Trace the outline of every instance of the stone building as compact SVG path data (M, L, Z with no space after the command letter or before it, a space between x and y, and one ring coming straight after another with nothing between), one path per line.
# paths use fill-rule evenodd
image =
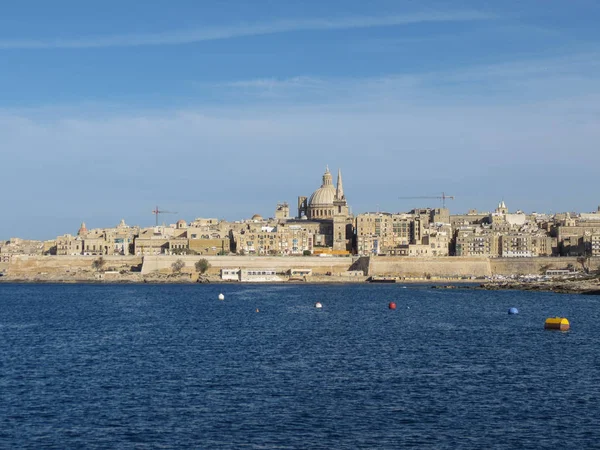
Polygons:
M380 212L376 213L365 213L357 215L355 222L356 234L356 246L357 254L364 256L381 254L396 255L396 250L413 242L414 234L414 217L409 214L395 214Z
M420 256L448 256L452 235L449 212L446 208L434 209L426 208L424 209L414 209L407 213L399 213L395 214L380 212L359 214L356 218L355 224L356 232L356 251L358 255Z
M0 241L0 263L9 263L13 255L28 255L35 256L49 253L48 252L48 247L45 242L34 240L27 240L19 238L12 238L7 241Z
M532 236L527 234L515 233L500 234L500 257L530 257L535 256L533 253Z
M122 220L115 228L101 228L88 230L84 221L81 225L76 236L68 234L63 235L56 238L56 255L130 255L133 251L135 238L139 233L139 227L130 227Z
M145 256L167 254L169 250L169 241L170 237L161 232L163 227L158 226L142 230L135 240L135 254L139 256Z
M591 256L596 257L600 256L600 234L593 234L591 237L591 246L590 244L591 250Z
M73 236L69 234L64 234L66 235L56 237L56 254L61 256L72 255L83 255L83 239L79 236Z
M455 251L455 256L476 256L495 257L500 256L499 245L499 233L492 231L489 227L486 229L478 227L466 227L466 226L457 230L456 234Z
M592 240L593 236L600 234L600 212L584 213L577 216L573 216L569 213L557 217L555 224L552 230L552 235L557 238L559 250L561 256L589 256L593 250L593 245Z
M298 220L289 220L285 221L267 221L263 223L246 223L243 228L232 227L233 245L237 253L264 255L302 255L306 251L313 252L316 247L325 247L332 242L332 224L318 221Z
M286 220L291 219L290 214L290 210L289 206L287 202L283 202L285 203L278 203L275 212L275 219L280 220Z

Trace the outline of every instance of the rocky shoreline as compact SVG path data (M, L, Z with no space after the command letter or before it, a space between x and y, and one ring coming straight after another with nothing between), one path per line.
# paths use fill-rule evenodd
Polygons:
M547 281L520 281L516 280L497 282L489 282L480 285L480 288L486 290L509 290L532 291L549 292L571 294L600 295L600 278L592 278L573 280Z

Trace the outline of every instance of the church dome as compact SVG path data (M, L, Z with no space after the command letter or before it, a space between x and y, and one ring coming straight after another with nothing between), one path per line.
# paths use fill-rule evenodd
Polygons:
M88 231L85 222L82 222L82 223L79 230L77 234L80 236L86 234Z
M331 186L325 186L316 190L310 197L308 202L309 206L322 205L332 205L335 197L336 190Z
M336 193L336 189L333 184L331 174L328 168L323 176L323 183L320 188L315 191L310 197L308 201L308 206L313 206L317 205L322 206L328 206L332 205L335 199Z

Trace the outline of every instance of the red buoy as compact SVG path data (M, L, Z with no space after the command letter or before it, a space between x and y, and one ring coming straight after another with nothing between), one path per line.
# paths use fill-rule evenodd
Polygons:
M396 308L396 303L394 302L390 302L389 305L389 309L395 310Z

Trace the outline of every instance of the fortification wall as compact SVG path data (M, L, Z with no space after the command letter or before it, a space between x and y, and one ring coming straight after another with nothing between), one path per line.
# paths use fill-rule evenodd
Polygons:
M490 266L493 274L498 275L522 275L533 274L538 275L549 269L565 269L570 264L578 271L582 270L581 264L577 261L577 257L539 257L537 258L494 258L490 259ZM596 268L600 262L600 258L591 258L590 262L591 268Z
M172 264L179 259L186 263L183 272L193 271L196 262L200 259L207 259L211 266L207 274L218 275L221 268L261 269L273 269L279 272L284 272L292 268L311 268L315 275L324 274L328 272L337 273L348 271L353 261L351 257L313 257L309 256L295 257L242 256L196 256L159 255L157 256L145 256L142 269L142 274L149 274L155 272L170 272Z
M437 277L458 277L469 276L482 277L491 275L490 260L484 257L480 258L444 257L429 258L423 257L378 257L371 257L369 274L377 276L391 276L412 278Z
M218 275L221 268L273 269L281 273L293 268L310 268L316 277L330 272L337 275L350 270L365 270L370 275L415 278L438 277L442 278L455 277L482 277L496 275L511 275L540 274L548 269L564 269L571 264L577 271L582 268L576 257L546 258L507 258L443 257L432 258L408 257L364 257L356 259L349 257L270 257L245 256L205 256L211 265L208 275ZM6 278L19 279L30 279L44 277L51 279L79 279L94 278L97 273L92 264L98 256L30 256L20 255L13 257L6 270ZM191 256L161 255L141 257L133 256L104 256L101 271L128 272L142 267L142 276L159 273L168 274L172 273L172 264L180 258L185 264L182 273L195 273L194 265L202 256ZM592 270L600 268L600 257L590 258L589 265Z
M23 277L25 278L38 275L46 275L72 273L96 272L92 265L93 261L98 259L98 256L33 256L19 255L13 257L7 269L6 274L9 277L18 278ZM102 266L102 270L131 270L131 268L142 264L142 258L135 256L103 256L104 265Z
M481 277L497 275L507 276L512 275L542 274L546 269L565 269L570 263L577 270L581 270L581 264L577 262L577 257L506 258L470 257L438 257L434 258L408 257L371 257L369 275L410 277L417 278L429 275L433 277L455 277L470 276ZM592 258L589 265L593 268L597 268L600 264L600 258Z

